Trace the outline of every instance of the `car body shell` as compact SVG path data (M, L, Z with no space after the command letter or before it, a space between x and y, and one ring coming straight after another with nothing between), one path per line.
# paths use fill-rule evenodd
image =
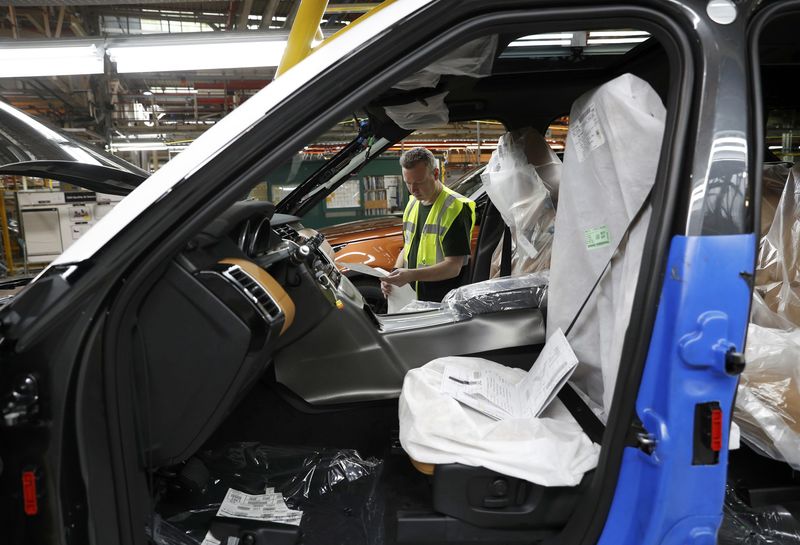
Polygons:
M39 402L31 426L10 427L3 439L14 438L1 447L5 463L3 504L25 527L14 535L20 543L67 544L69 534L94 537L95 543L138 543L143 519L133 500L139 492L126 479L137 462L134 441L117 426L126 401L87 370L102 362L102 380L116 379L115 354L108 352L106 332L119 325L118 310L132 298L131 288L259 179L247 177L255 164L274 168L302 146L304 125L338 121L336 108L350 94L367 90L370 79L406 75L434 48L480 24L516 24L524 18L561 18L560 21L598 16L647 21L656 31L663 31L682 58L676 73L674 102L667 105L677 113L668 126L657 202L632 321L637 329L628 333L597 475L586 496L592 501L568 529L562 542L617 545L712 544L721 518L728 450L720 451L719 463L695 465L691 458L694 405L717 399L724 410L724 442L726 445L737 378L725 372L725 349L742 350L752 288L749 286L755 255L754 212L740 201L721 212L706 191L711 174L717 170L733 174L724 180L737 194L754 197L753 185L760 179L755 163L760 147L760 129L746 115L752 103L753 82L748 29L784 10L799 8L799 3L731 2L738 17L730 24L719 24L710 18L705 0L645 1L627 6L612 2L570 3L542 7L529 1L459 2L459 10L443 0L404 0L390 3L368 20L353 27L279 77L264 90L243 104L142 184L95 227L57 259L6 308L2 316L3 393ZM20 515L20 469L37 467L41 496L36 520ZM36 397L20 395L19 376L38 377ZM391 226L381 226L383 236L365 237L362 229L354 245L398 236ZM76 392L106 400L92 404L75 403ZM638 439L650 441L655 446L649 454L639 447ZM348 89L344 81L366 82L364 89ZM736 148L724 158L714 150ZM88 432L100 443L83 443ZM92 455L103 463L86 463Z

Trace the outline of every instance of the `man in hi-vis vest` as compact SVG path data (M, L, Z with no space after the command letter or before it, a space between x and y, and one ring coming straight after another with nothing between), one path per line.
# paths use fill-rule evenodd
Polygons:
M461 284L461 277L466 269L471 249L471 235L475 222L475 202L447 188L438 180L439 174L433 154L425 148L419 147L406 151L400 158L403 178L410 194L403 216L404 247L396 261L394 271L381 282L382 291L386 297L393 286L412 284L419 300L440 302L446 293Z

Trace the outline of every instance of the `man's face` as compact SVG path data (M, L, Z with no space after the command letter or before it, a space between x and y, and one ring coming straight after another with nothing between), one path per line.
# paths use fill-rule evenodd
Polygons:
M402 168L402 176L410 194L422 202L429 203L435 198L437 192L436 169L432 173L424 162L418 162L408 169Z

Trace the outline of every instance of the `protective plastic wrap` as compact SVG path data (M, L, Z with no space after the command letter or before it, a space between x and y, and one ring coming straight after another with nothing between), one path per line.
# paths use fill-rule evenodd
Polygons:
M771 227L761 241L756 270L755 289L770 310L791 322L795 327L800 326L800 182L800 165L795 165L788 173L782 195L778 204Z
M437 86L441 75L460 75L479 78L490 75L497 48L497 36L493 35L474 40L463 45L441 59L433 63L422 70L393 86L398 89L408 90L422 88L433 88Z
M496 278L460 287L449 292L443 298L442 307L453 312L457 321L465 320L477 315L508 310L532 308L541 308L546 299L548 280L548 270L521 276Z
M426 311L439 310L443 306L439 302L414 300L410 303L402 308L399 313L426 312Z
M401 313L436 311L449 314L452 322L464 321L478 315L509 310L533 308L544 308L546 302L548 270L519 276L496 278L459 287L447 293L441 303L421 301L414 301L402 308Z
M199 452L196 457L207 470L207 482L195 482L190 493L178 478L166 486L156 510L159 514L152 519L154 541L160 545L200 545L215 518L224 498L230 489L253 495L263 494L269 487L281 493L288 507L303 512L300 528L304 544L328 544L333 542L373 545L382 544L382 503L374 496L382 461L372 458L364 459L354 450L278 447L249 442L232 444L216 449Z
M512 236L512 273L533 272L549 269L551 248L555 218L555 209L550 194L550 187L556 191L560 180L560 162L538 132L529 128L504 134L499 140L498 145L481 177L482 182L487 194L509 228ZM547 185L539 174L540 170L548 176Z
M785 175L783 190L772 215L772 222L761 240L756 269L756 279L745 353L747 365L742 375L737 392L734 418L741 428L743 440L762 454L788 463L794 468L800 470L800 330L797 325L800 318L800 299L798 291L800 264L798 257L800 238L800 165L789 170L782 165L772 165L765 168L764 175L765 187L762 209L769 211L777 188L783 185L779 178Z
M800 545L800 527L797 520L785 509L780 506L773 506L755 509L749 507L742 501L731 487L727 487L723 511L723 519L719 531L717 541L718 545Z
M559 194L551 261L548 300L547 332L554 332L558 327L566 331L608 263L611 264L592 294L568 338L581 364L573 376L573 382L597 402L601 402L606 415L610 406L637 283L646 233L650 218L650 207L644 203L654 183L661 147L666 111L658 95L648 83L630 74L625 74L578 98L572 107Z
M418 99L411 103L393 106L384 106L387 116L393 120L399 127L410 130L439 126L449 123L449 110L444 100L448 92L444 92L430 97Z
M772 225L781 195L790 172L791 165L787 163L769 163L764 165L762 172L762 195L761 218L761 227L760 232L761 236L766 235Z
M404 450L416 461L431 464L459 463L471 466L481 466L508 476L516 477L545 486L573 486L579 483L584 473L597 465L600 447L591 442L557 397L538 418L517 418L498 421L466 407L440 389L445 365L455 364L463 368L494 371L510 382L517 383L527 375L525 371L479 358L448 357L436 359L406 374L399 403L400 440Z
M767 456L788 462L794 468L800 471L800 330L783 330L767 328L751 323L748 329L746 355L747 366L742 374L736 398L734 417L742 430L742 436L748 444Z

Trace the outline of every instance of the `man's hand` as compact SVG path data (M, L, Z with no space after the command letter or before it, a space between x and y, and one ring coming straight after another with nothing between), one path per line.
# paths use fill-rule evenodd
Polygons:
M392 290L393 286L385 281L386 280L381 280L380 284L381 286L381 290L384 297L384 298L388 299Z
M402 286L416 280L415 272L419 270L414 269L398 268L393 271L383 279L383 282L396 286Z

